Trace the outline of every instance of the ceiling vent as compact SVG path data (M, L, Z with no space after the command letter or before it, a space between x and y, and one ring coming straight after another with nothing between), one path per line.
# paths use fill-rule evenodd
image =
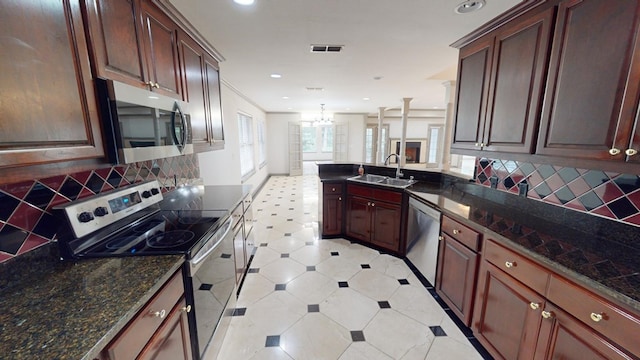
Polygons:
M306 87L306 90L309 91L317 92L320 91L324 91L324 88L320 87Z
M344 46L342 45L330 45L312 44L310 47L311 52L316 53L336 53L341 52Z

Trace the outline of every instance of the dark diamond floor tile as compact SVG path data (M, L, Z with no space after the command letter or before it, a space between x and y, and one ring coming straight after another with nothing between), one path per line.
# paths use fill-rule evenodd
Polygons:
M387 301L378 301L378 304L381 309L387 309L391 308L390 303Z
M433 334L437 337L443 336L447 336L446 332L439 326L429 326L429 328Z
M309 314L310 313L314 312L318 312L320 311L319 306L319 304L310 304L307 306Z
M273 229L273 226L268 226L265 228L269 229Z
M290 256L290 254L288 253L282 253L281 256L281 258L289 258Z
M245 308L235 308L233 311L232 316L244 316L246 312L247 309Z
M204 283L200 285L199 290L208 291L214 286L212 284L208 284Z
M307 266L306 269L306 271L316 271L316 267L314 266Z
M224 259L228 259L231 258L232 255L230 254L222 253L220 257Z
M359 342L366 341L364 335L363 331L351 331L351 337L353 342Z
M314 242L310 241L312 242L305 242L306 247L307 246L311 246L314 245Z
M260 269L258 268L250 268L249 270L248 268L248 273L254 273L252 274L258 273Z
M339 252L331 252L331 256L339 256Z
M338 282L339 289L340 288L345 288L349 287L348 282L344 281L342 281Z
M409 285L409 281L406 279L398 279L398 282L402 285Z
M371 269L371 266L368 264L361 264L361 268L364 269Z
M268 243L260 243L260 245L258 246L263 247L267 247L268 245Z
M290 233L285 233L284 236L289 237L293 234Z
M278 335L271 335L266 337L265 347L278 347L280 342L280 336Z
M275 287L275 291L282 291L286 290L286 284L276 284Z

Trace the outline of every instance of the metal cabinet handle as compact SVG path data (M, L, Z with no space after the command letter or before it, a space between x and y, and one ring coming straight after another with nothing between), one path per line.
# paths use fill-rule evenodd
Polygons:
M539 308L540 304L538 303L530 302L530 304L529 305L531 309L536 310Z
M595 322L600 322L603 318L603 317L602 313L591 313L590 316L591 320Z
M444 237L443 236L439 236L438 239L440 241L444 240Z
M334 187L330 190L333 192L337 191L336 190L336 188Z
M507 268L511 268L516 266L516 263L515 262L507 261L506 260L505 265Z
M620 154L621 150L616 148L612 148L609 150L609 154L613 156Z
M373 208L375 205L375 203L372 202L371 205Z
M190 312L192 308L191 305L187 305L187 306L181 308L182 311L188 313Z
M163 320L166 314L165 308L160 311L150 311L150 314L156 317L158 317Z
M553 312L547 311L542 311L541 314L542 317L546 319L549 319L553 317L554 316Z
M461 233L461 230L453 229L453 234L456 235Z
M371 206L371 202L369 202L368 201L367 206Z
M478 147L481 145L479 143L475 143L475 146Z
M337 199L340 201L342 201L342 198L340 197Z
M629 148L625 150L625 154L628 156L633 156L637 154L638 152L637 150Z

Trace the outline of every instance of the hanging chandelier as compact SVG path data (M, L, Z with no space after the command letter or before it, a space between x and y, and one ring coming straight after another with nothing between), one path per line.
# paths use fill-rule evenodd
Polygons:
M321 108L320 118L315 118L313 122L314 126L331 125L333 121L332 120L331 118L327 117L325 118L324 112L324 108L325 104L320 104Z

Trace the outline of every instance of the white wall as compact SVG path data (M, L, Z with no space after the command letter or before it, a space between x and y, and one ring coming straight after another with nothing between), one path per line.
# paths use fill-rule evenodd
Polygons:
M239 157L239 142L237 113L242 112L253 117L253 129L255 154L254 158L258 161L258 121L265 121L266 115L264 111L249 101L224 82L221 85L222 112L225 141L225 146L223 150L213 151L198 154L201 175L204 185L236 185L241 184L253 185L255 189L268 177L270 165L268 156L266 165L261 168L256 163L256 172L245 181L241 181ZM265 130L267 140L271 137L268 124Z

